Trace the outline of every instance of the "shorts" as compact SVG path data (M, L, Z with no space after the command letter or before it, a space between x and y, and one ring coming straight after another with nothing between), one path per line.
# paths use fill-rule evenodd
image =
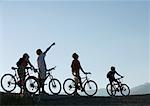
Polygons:
M20 79L21 80L25 80L25 69L23 68L18 68L17 73L18 71L18 75Z
M41 79L45 79L46 77L46 69L39 69L39 76Z

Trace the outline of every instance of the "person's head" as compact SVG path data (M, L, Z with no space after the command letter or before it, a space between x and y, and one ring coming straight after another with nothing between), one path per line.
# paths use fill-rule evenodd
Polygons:
M42 52L42 50L41 49L37 49L36 53L38 54L36 55L40 55Z
M78 59L79 56L77 55L79 54L73 53L72 57L75 59Z
M115 67L113 66L111 66L111 71L115 71Z
M24 53L23 56L24 59L29 59L29 55L26 53Z

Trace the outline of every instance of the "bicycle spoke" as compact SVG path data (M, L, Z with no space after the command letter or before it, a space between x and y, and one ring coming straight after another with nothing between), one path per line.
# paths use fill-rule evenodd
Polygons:
M61 89L61 82L60 84L59 80L55 79L52 79L49 83L49 88L52 93L56 95L60 93Z
M1 85L3 89L7 92L9 92L13 91L16 87L16 81L13 75L9 74L5 74L2 78L1 81Z
M115 88L114 87L113 85L112 88L110 84L108 84L106 88L107 92L110 96L115 96L116 92Z
M71 95L76 91L75 85L76 85L74 80L72 79L66 79L63 84L63 88L66 94Z
M91 96L95 95L98 89L97 85L94 81L90 80L91 81L87 81L84 86L84 90L87 95L90 96Z
M27 91L31 93L36 93L38 91L39 87L39 85L37 79L35 77L31 77L27 79L25 84L26 86Z
M126 84L122 84L121 88L121 92L123 96L128 96L130 93L130 89Z

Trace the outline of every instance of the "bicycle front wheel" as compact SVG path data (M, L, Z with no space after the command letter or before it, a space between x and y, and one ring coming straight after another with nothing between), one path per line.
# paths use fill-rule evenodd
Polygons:
M70 78L69 78L65 80L63 84L63 88L66 94L70 95L74 94L76 90L75 85L76 87L76 84L74 80Z
M121 86L121 94L124 96L128 96L130 93L130 88L127 86L129 85L123 84Z
M49 87L50 91L55 95L58 95L60 93L61 89L61 84L59 80L54 78L55 79L51 79L51 81L49 83Z
M32 94L34 94L39 90L39 86L38 79L36 77L32 76L31 76L27 78L25 82L25 86L27 91Z
M113 85L111 88L111 84L107 84L106 88L107 92L110 96L115 96L116 92L116 90Z
M91 80L87 81L84 85L84 90L85 94L87 94L89 96L93 96L97 93L98 87L96 83L97 82L92 81L94 80Z
M10 74L5 74L1 79L1 85L4 91L8 92L12 92L16 87L16 80L14 76Z

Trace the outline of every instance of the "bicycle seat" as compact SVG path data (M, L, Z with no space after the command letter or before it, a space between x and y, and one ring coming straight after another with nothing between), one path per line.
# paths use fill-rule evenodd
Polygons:
M31 69L32 69L32 67L27 67L24 69L28 69L26 70Z
M121 77L119 78L116 79L119 80L123 78L124 77Z
M84 73L87 75L88 74L92 74L89 72Z
M15 67L11 67L12 71L13 70L19 69Z

